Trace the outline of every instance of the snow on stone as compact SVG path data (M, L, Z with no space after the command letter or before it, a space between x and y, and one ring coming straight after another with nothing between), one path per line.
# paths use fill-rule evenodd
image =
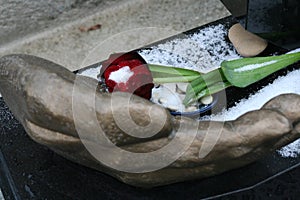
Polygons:
M167 65L189 69L205 73L220 67L221 62L225 60L230 60L240 58L240 57L234 48L231 43L226 42L227 32L228 31L224 25L218 25L214 26L210 26L203 29L198 32L191 35L182 35L183 37L172 40L155 46L150 49L140 50L139 53L145 60L148 63L154 64Z
M284 147L277 151L282 157L287 158L295 158L299 156L300 154L300 139L298 140L297 140L290 144Z
M288 54L296 53L300 52L300 48L293 50L287 53Z
M101 65L98 66L94 68L90 68L83 71L81 71L77 74L79 75L86 76L91 78L98 79L97 77L100 72L101 67L103 66Z

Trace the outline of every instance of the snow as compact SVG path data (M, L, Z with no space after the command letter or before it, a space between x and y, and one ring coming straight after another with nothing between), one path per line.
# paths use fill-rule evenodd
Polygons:
M125 66L116 71L110 73L109 78L109 80L112 80L116 82L117 84L122 83L126 83L130 78L131 77L134 75L134 72L132 72L129 66Z
M256 110L261 108L264 104L273 98L281 94L292 93L296 94L300 94L300 70L297 70L290 72L285 76L279 77L272 83L268 85L246 99L243 99L234 106L222 112L215 115L205 116L201 119L206 120L221 121L225 121L234 120L240 116L250 111Z
M98 80L97 76L99 73L102 66L103 65L100 65L94 68L90 68L83 71L81 71L77 74L80 75L85 76L96 79L97 80Z
M299 156L300 154L300 139L297 140L290 144L277 151L282 157L287 158L295 158Z
M151 47L151 49L143 49L138 52L145 60L148 63L172 66L184 68L193 70L205 73L215 69L219 68L222 61L236 59L240 57L234 48L230 43L226 42L226 36L228 31L224 25L218 25L214 26L210 26L203 29L196 33L189 35L182 35L182 38L179 38Z
M295 49L287 53L288 54L296 53L300 52L300 48L296 48L298 49Z

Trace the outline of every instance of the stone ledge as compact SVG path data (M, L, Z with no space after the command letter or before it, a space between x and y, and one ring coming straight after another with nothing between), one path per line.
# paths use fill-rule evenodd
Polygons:
M139 28L156 27L160 29L147 33L146 37L140 38L143 33L132 36L135 31L130 32L119 38L114 43L118 44L112 51L125 51L137 48L169 36L207 23L224 17L230 14L219 0L192 0L180 1L166 0L162 1L156 0L122 0L120 4L114 4L103 9L101 4L87 11L89 15L83 19L81 13L76 14L70 11L74 15L56 24L51 25L51 28L40 32L42 28L33 26L32 34L26 37L23 35L16 36L14 41L5 45L1 45L0 52L0 57L7 54L18 53L30 54L48 59L60 64L71 70L78 69L83 61L94 47L113 35ZM101 29L89 32L79 32L79 26L90 26L95 24L102 24ZM91 62L101 61L105 58L94 55ZM23 24L26 29L29 23L36 23L30 20ZM6 41L5 36L0 36L0 41ZM43 23L47 23L47 20L38 19ZM87 2L99 2L95 0L91 0ZM122 43L125 37L127 43ZM37 22L36 26L40 26ZM16 21L23 16L20 16ZM82 12L86 11L84 8ZM62 13L67 15L69 13Z

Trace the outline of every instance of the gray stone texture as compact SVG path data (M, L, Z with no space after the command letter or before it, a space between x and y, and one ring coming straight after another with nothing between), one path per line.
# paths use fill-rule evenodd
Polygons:
M18 0L10 1L0 0L0 26L1 30L0 35L0 45L3 45L14 40L22 38L27 35L31 34L35 34L45 29L50 28L56 27L68 22L74 20L90 15L98 9L104 9L117 3L123 1L109 0L111 1L91 0L86 1L78 0L64 0L42 1L32 0L34 1Z
M34 55L48 59L60 64L69 69L74 70L86 65L94 63L105 59L109 53L99 56L96 52L103 51L127 51L133 49L138 48L150 43L215 20L229 15L229 13L219 0L124 0L118 1L114 0L110 1L97 0L79 1L66 0L66 1L19 1L2 1L0 8L0 56L15 53L22 53ZM88 32L80 32L79 27L83 26L88 27L96 24L102 24L101 29ZM90 52L96 47L98 47L97 51ZM145 28L137 32L136 28ZM108 40L117 35L111 42Z

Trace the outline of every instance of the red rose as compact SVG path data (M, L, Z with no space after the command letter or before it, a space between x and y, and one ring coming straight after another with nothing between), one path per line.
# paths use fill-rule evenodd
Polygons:
M117 91L124 92L128 92L137 95L146 99L151 99L152 89L154 87L152 74L149 70L147 65L143 58L136 52L130 52L125 54L121 53L113 54L107 60L102 63L101 73L109 92Z

